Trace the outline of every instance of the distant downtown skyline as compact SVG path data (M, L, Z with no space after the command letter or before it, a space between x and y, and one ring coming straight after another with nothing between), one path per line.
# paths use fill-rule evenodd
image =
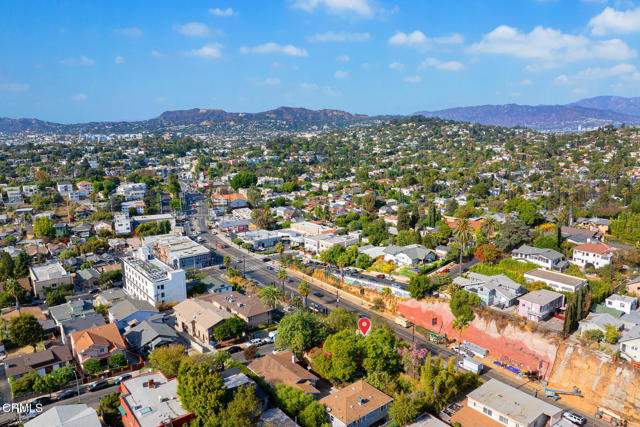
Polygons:
M64 123L112 120L135 120L151 118L166 110L193 108L219 108L234 112L259 112L283 105L316 109L333 108L363 114L400 114L459 106L487 104L562 104L586 97L601 95L640 96L638 52L640 45L640 5L633 2L590 0L558 1L544 0L494 1L460 0L456 2L353 0L296 0L240 2L192 1L182 4L166 1L56 2L42 1L0 3L0 45L4 60L0 64L0 117L31 117Z

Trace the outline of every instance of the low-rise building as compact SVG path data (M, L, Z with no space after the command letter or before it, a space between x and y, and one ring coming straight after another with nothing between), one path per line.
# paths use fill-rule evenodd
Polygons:
M144 300L153 305L165 302L179 302L187 298L185 270L172 268L151 256L148 248L143 247L134 252L134 255L122 258L124 287L123 288L126 293L134 298Z
M623 312L627 314L637 310L638 306L638 301L637 297L628 296L624 295L614 294L605 299L604 304L607 307L615 309Z
M159 371L153 371L136 376L120 383L119 396L123 425L130 427L149 427L168 426L179 427L188 423L194 419L195 415L189 412L182 407L177 394L178 379L169 380Z
M545 320L551 316L564 306L565 298L563 294L543 289L533 291L519 298L518 313L521 316L529 320L537 322Z
M180 340L175 329L164 323L162 315L156 315L140 322L125 328L123 335L131 348L140 354L147 354L158 347L172 345Z
M145 183L123 183L118 186L116 190L116 195L121 195L128 201L132 200L136 200L144 198L146 191L147 187Z
M535 269L523 274L528 283L535 282L542 282L557 291L562 292L574 292L581 287L587 285L588 281L586 278L582 278L561 273L542 269Z
M616 250L616 248L600 242L596 243L589 242L577 246L573 248L573 255L572 262L582 268L592 267L597 269L605 266L611 264L612 258Z
M213 330L227 319L233 316L231 313L207 301L197 298L190 298L181 302L174 307L174 311L176 318L176 329L186 333L201 343L208 344L214 341Z
M116 324L119 330L123 330L128 326L137 324L158 314L158 310L147 301L134 299L130 298L126 298L113 304L108 310L109 321Z
M318 222L306 221L300 221L302 222L291 223L290 228L301 233L314 235L321 234L336 234L339 230L334 227L329 227L322 224Z
M50 307L49 310L51 316L58 325L65 321L93 315L95 312L94 308L91 302L80 299L75 299L62 304Z
M632 328L620 337L618 341L621 355L624 359L629 360L636 362L640 362L640 325Z
M304 236L304 242L305 250L316 253L320 253L330 249L335 246L341 246L347 248L359 242L359 237L356 235L344 235L322 234L317 235L308 235Z
M491 379L467 395L467 406L481 415L476 425L483 425L483 419L489 418L507 426L536 427L552 425L561 419L564 410L495 379Z
M24 424L25 427L101 427L102 426L97 413L94 409L85 404L71 404L69 405L56 405Z
M351 426L368 427L379 422L387 417L389 406L394 399L374 387L363 380L359 380L323 398L319 401L326 409L326 416L329 423L334 427L346 427Z
M463 289L477 294L485 305L507 307L513 305L517 302L517 298L526 293L526 289L520 284L515 282L504 274L489 276L471 272L467 278L460 276L456 277L453 282L459 285Z
M278 384L283 384L298 388L307 394L318 395L320 392L315 386L318 377L297 363L295 355L290 351L284 351L274 354L269 354L253 360L247 367L273 388Z
M87 361L95 359L99 360L103 360L108 358L115 354L120 353L124 354L126 350L126 344L117 327L114 323L110 323L70 334L70 343L74 356L80 365L84 366Z
M384 259L388 262L392 262L398 265L414 265L435 262L438 258L437 254L433 250L429 249L422 245L415 244L404 246L400 246L390 245L383 249Z
M233 290L232 292L220 294L209 294L199 297L198 300L209 302L218 308L226 311L241 318L247 323L249 328L253 328L270 323L271 317L272 309L265 306L259 298L241 294Z
M116 302L124 300L128 295L120 288L110 288L100 293L96 296L96 300L94 305L100 305L111 306L115 304Z
M33 292L36 297L41 298L46 297L47 293L43 288L48 288L55 289L62 285L68 284L72 284L73 280L72 275L66 271L60 262L55 262L47 264L41 264L30 267L30 277L33 288Z
M185 269L194 268L201 269L212 265L214 258L214 253L206 247L195 242L187 236L172 236L154 241L151 245L151 251L154 257L158 259L164 263L177 269Z
M119 235L128 234L132 232L131 220L128 212L114 214L113 220L114 222L114 227L115 233Z
M561 271L567 268L569 263L563 262L564 255L552 249L546 248L538 248L526 245L522 245L519 249L515 249L511 252L512 258L517 260L536 264L547 269L552 269Z
M68 365L73 359L71 349L65 345L61 346L57 345L44 350L33 353L26 354L22 354L5 358L4 363L5 374L7 379L12 377L16 379L33 370L39 375L43 375L57 369Z
M245 243L250 243L253 247L254 250L265 249L270 247L274 247L278 242L282 241L282 236L279 231L256 230L254 231L249 231L237 234L237 237L241 239Z
M129 200L131 201L126 201L122 203L121 208L122 213L127 213L131 212L131 209L134 209L136 214L142 215L144 212L146 205L146 203L142 200Z

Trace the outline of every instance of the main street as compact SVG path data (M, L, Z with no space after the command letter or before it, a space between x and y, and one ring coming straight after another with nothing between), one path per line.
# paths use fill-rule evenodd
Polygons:
M209 231L206 222L208 211L206 199L199 193L192 193L188 196L197 206L194 214L206 245L211 248L215 249L219 257L229 256L232 261L231 265L244 273L248 279L254 282L260 287L274 284L282 288L282 281L278 279L276 270L270 270L266 268L268 264L262 261L260 254L250 254L246 251L226 244L224 248L218 247L217 243L222 241L217 235ZM314 303L326 308L328 312L341 307L360 316L382 318L379 314L368 308L343 298L337 299L335 294L329 292L309 282L311 292L307 299L309 303ZM433 343L412 329L403 327L388 320L386 325L395 333L397 337L410 343L414 342L419 346L424 347L435 357L440 357L445 361L457 354L450 349ZM535 395L535 391L528 387L522 387L527 382L522 379L495 369L490 366L486 366L486 370L481 376L485 381L494 378L519 389L531 395ZM294 297L299 295L297 289L301 280L294 276L289 275L284 284L284 289L288 296ZM579 413L587 418L590 425L601 425L601 421L596 419L592 414L581 413L561 401L552 402L555 405L571 412ZM543 391L537 394L544 396Z

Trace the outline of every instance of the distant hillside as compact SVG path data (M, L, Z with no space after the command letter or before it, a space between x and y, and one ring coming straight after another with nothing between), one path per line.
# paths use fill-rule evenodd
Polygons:
M527 127L539 130L566 131L574 131L612 124L619 125L623 123L631 125L640 125L640 112L634 113L640 106L639 98L600 97L602 101L593 101L599 98L594 98L566 105L547 105L533 106L513 104L499 105L487 105L467 107L460 107L436 111L421 111L414 114L429 117L438 117L451 120L473 122L488 125L493 125L511 127L518 126ZM620 109L616 111L610 109L589 107L586 105L611 106L616 106ZM629 112L625 112L625 108L629 108Z
M573 106L574 105L589 108L604 110L608 110L629 115L640 116L640 97L630 97L608 96L600 96L598 97L584 99L568 105Z
M154 118L148 120L125 122L97 122L73 124L62 124L42 121L35 119L20 119L0 118L0 132L14 133L27 131L36 132L76 133L81 132L112 133L133 133L147 131L158 131L169 130L175 126L189 126L195 129L204 130L208 127L215 126L229 127L233 124L246 124L257 123L266 128L272 123L277 122L276 127L291 130L302 130L313 127L340 127L358 123L366 123L381 119L359 114L353 114L338 110L311 110L303 108L285 107L280 107L269 111L254 113L233 113L218 109L197 109L167 111Z

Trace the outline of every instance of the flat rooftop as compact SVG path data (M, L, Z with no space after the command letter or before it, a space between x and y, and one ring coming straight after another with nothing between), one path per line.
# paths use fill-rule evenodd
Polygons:
M133 413L141 427L155 427L160 426L167 422L189 414L182 406L177 396L177 379L168 380L158 371L136 376L122 383L124 390L123 401L128 407L131 413ZM150 385L150 380L154 382Z
M123 258L123 262L125 262L131 266L150 281L155 282L169 279L168 278L169 272L173 270L158 260L154 259L147 261L131 256L132 257Z
M155 244L169 252L170 256L174 256L179 258L210 254L210 250L204 246L197 243L188 237L184 236L181 236L166 240L156 242Z
M537 278L543 280L547 280L555 282L564 284L569 286L576 287L582 285L587 280L585 279L565 274L543 269L538 268L532 270L525 273L525 277L529 276L533 278Z
M40 265L32 266L31 269L36 281L44 281L58 279L63 278L71 276L63 267L61 263L51 263Z

